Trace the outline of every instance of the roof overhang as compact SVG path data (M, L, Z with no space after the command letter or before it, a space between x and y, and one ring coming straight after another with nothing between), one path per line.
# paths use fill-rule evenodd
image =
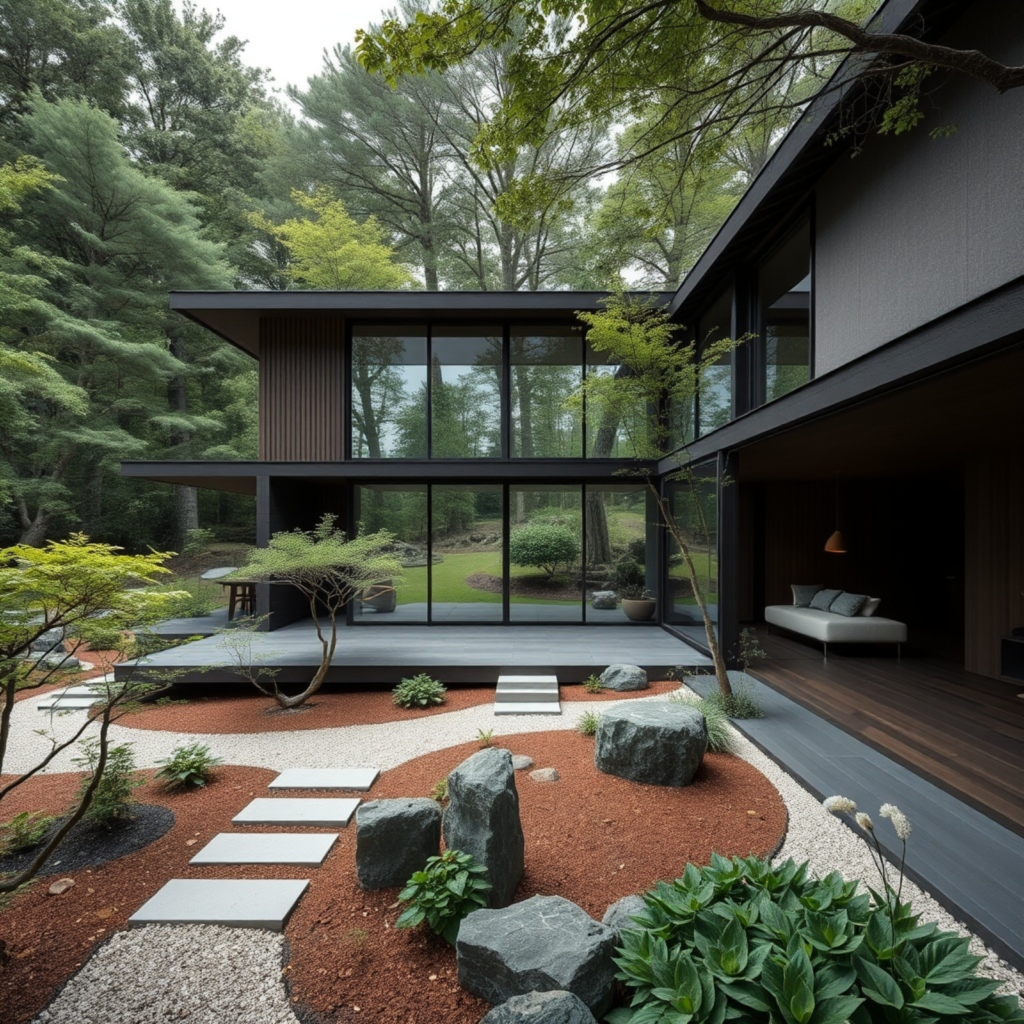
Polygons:
M609 293L605 291L457 292L394 291L232 291L228 292L171 292L170 308L212 331L233 345L255 357L259 358L259 323L262 316L338 317L346 320L452 322L472 320L508 320L526 322L541 320L572 321L577 311L599 309ZM661 306L672 300L672 292L637 293Z

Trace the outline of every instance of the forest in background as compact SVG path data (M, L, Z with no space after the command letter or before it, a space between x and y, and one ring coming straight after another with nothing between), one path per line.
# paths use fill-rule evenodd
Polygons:
M291 106L282 102L267 71L247 65L244 45L220 18L188 3L179 12L170 0L0 0L0 543L42 543L75 531L131 549L181 549L200 526L224 541L254 541L253 499L119 478L121 459L243 459L256 457L256 374L254 361L168 309L168 291L183 289L510 289L675 288L764 163L796 108L772 103L724 141L703 148L695 135L637 163L618 159L664 110L657 95L630 123L590 123L556 132L481 169L473 145L509 86L506 70L515 42L477 50L453 71L402 77L395 88L363 69L348 46L334 46L304 86L288 88ZM798 98L804 83L796 72L779 86Z

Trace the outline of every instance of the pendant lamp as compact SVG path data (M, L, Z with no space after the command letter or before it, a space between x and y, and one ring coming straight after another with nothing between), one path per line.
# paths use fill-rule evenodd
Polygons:
M829 537L824 546L825 552L838 554L847 553L847 548L846 543L839 529L839 483L837 479L836 484L836 529Z

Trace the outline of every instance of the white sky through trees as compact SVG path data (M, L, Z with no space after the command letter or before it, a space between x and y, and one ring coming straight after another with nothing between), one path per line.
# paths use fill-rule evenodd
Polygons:
M286 85L294 84L304 88L307 79L321 70L323 51L340 42L353 44L356 30L381 21L384 9L395 4L371 0L196 0L196 7L214 12L219 10L226 20L224 35L235 35L248 42L243 53L246 64L270 69L274 79L273 86L282 101L288 103L283 94ZM176 0L176 6L181 10L182 0Z

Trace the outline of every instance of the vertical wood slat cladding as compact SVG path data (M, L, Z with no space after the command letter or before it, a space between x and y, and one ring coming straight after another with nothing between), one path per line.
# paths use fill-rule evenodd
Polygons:
M259 458L268 461L340 461L344 458L343 429L344 322L341 318L315 317L262 317L260 323L259 415Z
M966 474L967 549L966 554L966 595L967 621L965 641L965 669L992 678L1000 679L1000 638L1016 626L1024 625L1024 543L1022 537L1024 518L1024 453L992 453L969 461Z

